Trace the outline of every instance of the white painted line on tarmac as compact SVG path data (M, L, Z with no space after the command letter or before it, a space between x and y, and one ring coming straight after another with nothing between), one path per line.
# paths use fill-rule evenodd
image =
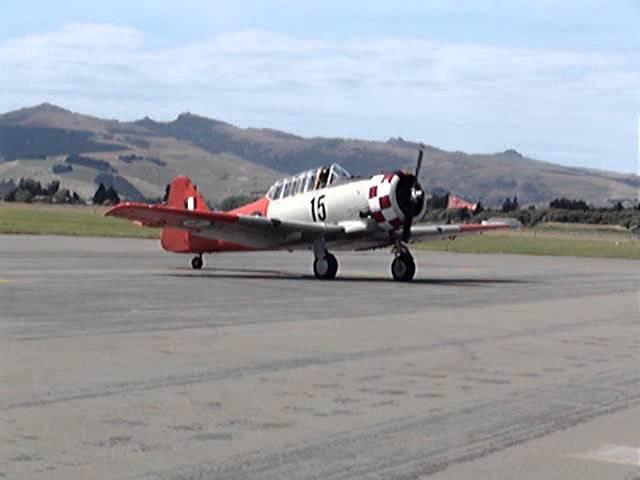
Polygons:
M608 444L610 445L604 445L597 449L583 454L575 455L571 455L571 457L585 460L598 461L602 462L620 464L636 466L640 466L640 448L618 445Z

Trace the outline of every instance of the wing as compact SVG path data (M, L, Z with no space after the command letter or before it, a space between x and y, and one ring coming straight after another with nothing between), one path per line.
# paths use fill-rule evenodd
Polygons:
M501 218L499 219L491 219L480 224L461 224L457 225L453 224L445 225L417 225L412 227L411 232L411 242L456 237L460 235L476 234L489 231L515 229L522 227L518 220L510 218Z
M258 249L270 248L301 243L312 243L315 239L323 237L328 240L344 236L345 230L340 225L328 224L284 221L257 216L240 215L221 212L210 212L186 210L162 205L150 205L138 203L122 203L109 210L105 215L127 219L148 227L171 227L183 229L201 237L227 241Z

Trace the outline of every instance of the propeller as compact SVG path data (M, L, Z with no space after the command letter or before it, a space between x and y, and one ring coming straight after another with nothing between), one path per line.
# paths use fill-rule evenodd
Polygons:
M411 234L411 227L415 216L419 211L419 206L424 194L422 191L418 192L418 177L422 164L425 146L424 144L420 144L420 147L415 172L413 178L413 183L411 187L410 206L408 214L405 217L402 233L402 241L406 243L409 241Z

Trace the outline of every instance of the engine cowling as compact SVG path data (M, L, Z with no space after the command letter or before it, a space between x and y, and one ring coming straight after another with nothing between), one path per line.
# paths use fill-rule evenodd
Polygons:
M425 215L427 204L426 197L418 184L414 187L414 178L412 174L400 171L377 175L371 178L369 187L368 202L371 216L383 230L391 232L401 230L407 216L413 214L412 223L418 221ZM417 202L414 206L413 202Z

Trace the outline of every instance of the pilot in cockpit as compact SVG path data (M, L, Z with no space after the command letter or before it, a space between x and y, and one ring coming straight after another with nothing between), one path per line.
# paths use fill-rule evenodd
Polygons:
M322 189L323 188L327 187L330 171L331 170L327 167L321 167L323 168L319 169L318 174L314 188L314 190Z

